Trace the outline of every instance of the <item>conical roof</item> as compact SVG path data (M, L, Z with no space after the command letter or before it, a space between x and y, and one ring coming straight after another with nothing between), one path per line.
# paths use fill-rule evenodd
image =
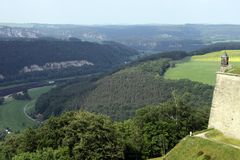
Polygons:
M222 58L228 58L228 55L226 51L225 52L221 57Z

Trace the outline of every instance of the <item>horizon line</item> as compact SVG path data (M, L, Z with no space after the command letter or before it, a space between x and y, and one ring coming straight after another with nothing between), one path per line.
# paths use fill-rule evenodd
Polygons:
M22 23L16 22L0 22L0 25L28 25L26 24L33 25L64 25L81 26L165 26L163 25L167 26L170 25L174 26L179 25L240 25L240 23L144 23L128 24L120 23L108 24L110 23L102 24L86 24L68 23L50 23L32 22L20 22Z

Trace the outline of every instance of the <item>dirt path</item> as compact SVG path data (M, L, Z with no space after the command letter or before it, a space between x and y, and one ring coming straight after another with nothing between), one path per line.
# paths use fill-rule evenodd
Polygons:
M30 102L24 106L23 111L25 116L31 120L35 122L36 122L36 119L34 119L27 114L26 111L26 107L32 102Z
M232 144L222 142L211 138L206 137L206 135L204 135L208 132L202 132L204 133L200 133L198 134L193 136L193 137L197 137L205 139L213 142L226 145L232 147L237 148L235 149L240 149L240 146L239 146Z

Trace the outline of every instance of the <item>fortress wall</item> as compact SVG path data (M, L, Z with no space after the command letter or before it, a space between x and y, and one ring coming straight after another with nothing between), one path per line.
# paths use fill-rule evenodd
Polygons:
M219 130L225 134L226 135L231 137L240 139L240 76L238 75L229 74L221 73L217 73L216 85L215 87L212 104L208 128L214 128Z

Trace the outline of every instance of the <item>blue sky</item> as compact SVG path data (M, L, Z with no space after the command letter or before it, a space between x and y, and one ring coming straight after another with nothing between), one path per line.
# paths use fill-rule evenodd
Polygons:
M101 24L174 24L197 23L224 24L240 24L240 0L0 0L0 22L25 23L41 23L64 24L80 24L84 25Z

